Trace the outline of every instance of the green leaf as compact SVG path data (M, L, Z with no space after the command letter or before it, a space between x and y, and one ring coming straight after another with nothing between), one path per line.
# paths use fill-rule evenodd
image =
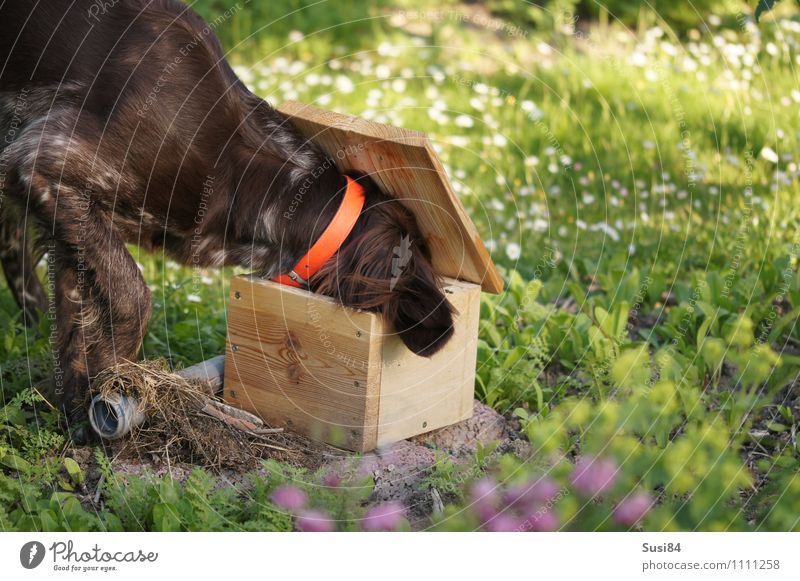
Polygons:
M777 341L782 332L791 324L795 326L800 315L800 307L796 307L788 313L780 318L774 325L770 333L768 340L771 343Z
M7 454L0 459L0 463L7 467L11 468L20 472L26 474L30 472L32 467L27 461L15 455L11 454Z
M503 369L511 369L520 361L527 351L525 347L521 346L517 346L509 352L506 356L502 366Z
M570 294L576 302L581 311L587 314L591 314L591 307L581 285L573 282L568 282L566 287Z
M485 401L488 396L488 394L485 380L481 376L476 374L476 384L475 388L476 392L476 397L477 399Z
M599 306L594 309L595 318L598 324L608 335L613 336L613 326L609 321L609 315L608 311L603 308Z
M177 512L174 506L166 503L156 503L152 509L152 516L155 530L159 532L180 532L180 521L178 517Z
M706 301L698 300L696 303L701 312L706 316L707 320L713 320L719 316L720 307L718 307Z
M614 363L611 369L611 378L618 385L630 388L640 388L648 384L651 378L650 357L646 344L623 352Z
M15 335L15 329L12 327L7 333L4 338L4 348L7 353L10 354L13 352L14 343Z
M543 391L538 381L534 380L532 383L534 389L536 393L537 399L537 404L536 408L540 413L544 406L544 396Z
M83 516L85 512L79 501L73 496L69 496L61 505L61 509L64 515L69 519L75 518Z
M498 330L493 321L484 320L480 321L481 333L488 340L487 342L493 347L498 348L502 344L503 340Z
M512 270L509 275L509 282L508 286L509 290L514 291L519 291L524 288L525 284L524 280L520 274L517 270Z
M612 312L613 320L613 338L623 338L627 326L628 320L630 313L630 305L625 301L620 301L614 308Z
M479 466L483 466L489 458L490 459L495 450L500 446L500 442L490 442L485 446L478 441L476 451L476 464Z
M716 373L721 367L724 361L727 350L724 342L720 338L708 337L700 346L700 355L708 366Z
M696 342L698 349L701 347L712 323L714 319L711 317L707 317L700 326L697 333L696 338Z
M51 510L45 510L39 513L39 518L41 525L42 531L47 532L56 532L60 530L57 517L55 513Z
M85 481L85 476L81 468L77 462L73 458L65 457L63 462L66 469L72 481L79 485Z
M74 496L70 493L66 492L59 492L57 491L52 494L49 501L49 506L52 510L57 511L61 510L61 505Z
M123 525L120 519L115 515L107 512L104 516L106 527L107 532L120 532L124 530Z
M163 479L159 487L159 495L161 500L166 503L175 504L178 502L180 497L176 483L171 477Z

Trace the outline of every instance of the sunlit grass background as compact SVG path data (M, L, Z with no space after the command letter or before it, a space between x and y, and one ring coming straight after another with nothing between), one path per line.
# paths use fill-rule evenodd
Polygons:
M604 502L580 502L574 493L559 502L551 528L750 529L797 529L800 497L797 436L800 401L794 382L800 367L800 279L797 275L800 83L800 21L788 2L756 24L751 6L738 2L653 3L655 12L632 2L546 1L543 7L512 0L443 2L429 8L407 0L361 3L314 1L248 2L199 0L192 5L212 22L241 80L274 105L292 99L429 134L456 189L508 283L508 293L484 300L476 393L481 400L514 417L533 448L532 456L488 471L502 487L547 474L563 490L576 485L570 455L606 459L618 466L615 495L600 495ZM223 352L228 273L195 271L133 249L154 291L154 316L144 348L146 357L166 356L182 366ZM6 402L48 372L47 334L23 329L8 291L0 290L0 365ZM56 445L22 447L30 422L7 427L9 444L0 450L31 462L62 450ZM4 526L46 526L9 491L11 511L0 513ZM435 466L430 477L456 506L469 495L453 485L453 466ZM619 517L619 506L632 498L648 498L646 515L630 523ZM470 529L481 527L480 517L452 510L439 527ZM176 528L227 528L182 512ZM230 528L292 526L291 520L250 525L243 515L222 521ZM150 505L142 504L141 527L160 528ZM117 526L105 516L85 527ZM55 510L57 527L75 526Z

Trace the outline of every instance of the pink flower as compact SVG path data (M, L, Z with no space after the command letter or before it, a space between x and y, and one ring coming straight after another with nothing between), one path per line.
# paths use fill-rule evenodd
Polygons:
M473 503L480 505L495 505L498 498L498 486L496 482L489 478L484 478L474 483L473 483L470 489L470 495Z
M402 505L396 502L390 502L373 506L367 513L361 526L364 531L373 532L384 532L397 530L400 526L404 518L404 509Z
M653 501L648 493L638 493L621 501L614 510L613 517L618 524L625 526L633 526L645 516L652 506Z
M479 517L481 523L485 525L487 523L497 516L498 512L494 506L486 504L475 504L474 509L475 514Z
M617 467L616 463L608 459L601 459L588 456L584 456L579 459L571 475L571 481L576 490L580 493L586 496L594 496L602 493L612 488L615 482Z
M334 530L334 524L328 515L321 511L311 510L303 510L298 515L296 519L296 525L298 530L305 532L330 532Z
M279 507L289 511L295 511L304 507L307 500L306 494L301 490L293 486L287 485L282 485L275 489L271 496L272 502Z
M555 513L553 509L534 512L524 523L526 525L523 530L534 532L548 532L557 530L559 523L557 515Z
M518 484L507 487L503 494L503 502L506 506L513 507L519 506L526 501L526 497L531 486L527 484Z
M322 480L323 485L329 488L338 488L341 483L341 478L338 473L332 471L327 473L326 473Z
M509 506L530 509L537 509L558 497L560 490L557 484L552 479L544 477L536 481L510 487L504 492L504 500Z
M498 487L497 483L493 480L489 478L484 478L473 483L470 489L470 496L473 504L474 510L480 519L482 523L486 523L495 517L497 513L497 506L499 498Z
M498 514L484 524L485 530L489 532L513 532L518 530L520 524L516 518L510 514L502 513L503 514Z
M533 484L529 491L528 495L531 500L538 503L545 504L552 501L558 497L561 491L558 485L551 478L542 478Z

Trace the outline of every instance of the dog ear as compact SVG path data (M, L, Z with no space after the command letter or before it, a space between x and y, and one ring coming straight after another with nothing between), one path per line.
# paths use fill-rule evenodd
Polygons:
M430 263L426 257L420 256L412 259L417 263L402 283L398 282L395 287L397 297L387 305L387 317L392 323L400 338L411 351L421 356L430 357L440 350L453 335L453 308L440 288ZM394 264L399 264L395 257Z
M441 349L453 335L453 308L441 290L431 263L430 253L419 233L411 213L394 200L376 204L365 211L357 232L325 267L312 279L312 290L336 298L344 305L380 313L392 324L399 337L411 351L421 356L430 357Z

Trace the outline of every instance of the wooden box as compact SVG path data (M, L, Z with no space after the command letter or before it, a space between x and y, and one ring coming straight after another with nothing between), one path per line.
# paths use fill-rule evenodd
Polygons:
M226 357L225 398L227 402L259 415L271 425L283 426L347 449L365 451L468 418L472 412L478 320L480 307L480 286L450 279L444 290L459 313L453 337L440 353L428 360L409 351L378 315L340 307L328 298L268 281L237 277L231 283L232 298L228 316L229 342Z
M428 359L411 353L379 315L342 307L327 297L252 277L234 277L231 283L224 385L225 401L262 417L269 425L282 426L340 447L363 452L469 418L472 410L481 290L498 294L503 284L475 228L451 188L441 164L424 134L369 122L296 103L288 103L279 109L308 137L315 140L344 170L357 170L370 174L385 191L412 209L431 250L434 268L443 277L445 294L457 311L454 336L440 352Z

